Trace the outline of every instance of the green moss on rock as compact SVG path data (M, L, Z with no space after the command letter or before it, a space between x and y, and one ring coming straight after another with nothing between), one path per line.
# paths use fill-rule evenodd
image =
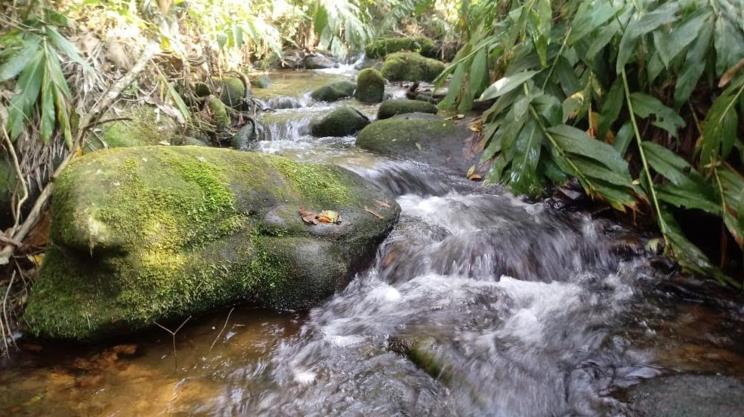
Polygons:
M178 138L178 124L174 119L164 114L152 106L142 105L126 109L118 115L110 114L104 118L123 118L118 120L102 125L101 138L107 147L114 148L123 147L157 145L162 142L171 143ZM104 148L104 144L100 140L91 137L87 140L86 147L87 152L95 151Z
M334 82L321 87L315 90L311 94L312 98L317 101L333 102L345 98L353 96L356 88L356 84L349 81L337 81L339 82Z
M426 58L415 52L398 52L387 56L383 65L382 73L385 78L391 81L419 81L432 82L445 68L445 64L440 61L430 58Z
M312 123L311 128L311 133L317 137L335 137L352 135L361 130L370 123L369 119L358 110L347 106L343 106L333 111L319 120Z
M307 308L317 303L343 285L357 264L374 255L376 244L384 237L397 217L399 207L378 208L384 219L369 216L363 209L379 200L393 200L354 174L339 167L299 163L269 155L210 148L185 146L110 149L89 154L71 163L56 182L52 206L52 240L23 317L31 333L39 336L70 339L92 339L118 332L137 330L157 321L194 314L244 300L278 308ZM300 208L311 210L333 209L341 213L343 224L306 226L297 213Z
M356 143L358 147L388 156L401 158L412 159L453 170L463 175L471 165L477 161L478 157L474 152L470 151L468 142L472 134L467 127L428 113L410 113L395 116L389 119L379 120L372 123L359 132Z
M385 80L381 73L377 70L372 68L367 68L360 71L357 77L357 86L355 94L356 99L364 103L378 103L382 101L384 97L385 85Z
M386 119L400 114L415 113L425 113L436 114L438 110L434 104L425 101L404 99L396 99L392 100L387 100L380 105L377 116L378 120Z
M218 130L223 130L230 126L231 120L226 107L224 103L219 99L211 95L207 100L207 106L209 110L213 124L216 126Z
M233 108L238 109L243 105L243 100L246 95L246 86L240 78L232 77L225 77L220 82L221 85L220 96L221 101L226 105Z
M382 58L391 53L406 51L417 52L426 57L436 57L437 49L434 43L431 39L424 37L389 37L376 40L367 45L365 49L365 55L370 58Z

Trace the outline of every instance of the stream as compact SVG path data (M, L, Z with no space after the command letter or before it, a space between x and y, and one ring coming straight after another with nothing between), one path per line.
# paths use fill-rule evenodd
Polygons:
M309 135L309 122L340 104L352 104L373 119L377 108L350 100L333 104L313 103L308 94L314 87L355 74L349 66L332 71L271 73L272 87L253 92L266 102L292 96L297 107L264 113L261 119L268 133L267 140L255 143L252 150L283 155L297 160L339 164L395 194L402 209L400 221L378 250L375 261L342 291L309 312L272 312L241 306L189 320L174 338L158 328L96 346L78 346L21 339L22 350L0 364L0 416L516 416L644 416L634 405L635 387L679 374L744 381L744 310L739 302L713 283L681 277L666 261L643 250L649 239L610 221L593 218L590 214L556 209L544 202L532 203L503 191L414 161L387 159L354 147L354 137L314 138ZM402 86L387 90L394 98L405 95ZM727 409L744 414L744 405Z

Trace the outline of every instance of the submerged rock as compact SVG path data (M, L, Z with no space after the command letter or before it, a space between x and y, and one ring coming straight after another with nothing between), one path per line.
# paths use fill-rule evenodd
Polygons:
M358 147L392 157L406 158L441 166L453 169L464 174L467 170L478 158L469 151L468 139L473 135L465 126L459 125L435 115L424 113L410 113L383 120L376 121L367 126L359 133L356 143Z
M221 80L221 89L220 98L223 103L228 106L236 109L240 109L243 106L247 91L246 86L240 78L232 77L228 77Z
M372 58L384 58L387 54L404 51L416 52L427 57L436 57L437 49L434 43L431 39L424 37L390 37L376 40L367 45L365 49L365 56Z
M361 130L370 123L369 119L357 109L347 106L343 106L333 111L311 125L311 132L313 136L320 137L326 137L333 136L335 137L352 135Z
M310 308L346 284L351 275L374 257L376 246L392 228L400 210L392 197L341 167L299 163L271 155L201 147L137 147L93 152L73 161L56 181L52 206L52 245L46 254L23 317L29 331L36 336L82 340L148 327L155 321L187 316L236 302L246 301L276 308ZM340 224L305 225L298 210L334 210L340 214ZM381 217L369 214L368 207Z
M388 55L383 65L382 73L385 78L391 81L421 81L432 82L445 68L445 64L440 61L430 58L426 58L415 52L399 52Z
M309 54L304 57L303 62L306 69L320 69L333 68L337 66L336 62L330 58L324 55L315 53L317 54Z
M744 416L744 383L734 378L730 377L707 375L676 375L651 379L632 388L629 394L630 404L639 417L715 417Z
M349 81L339 81L328 84L317 89L310 94L312 98L317 101L333 102L345 98L353 96L356 88L356 84Z
M365 103L378 103L383 100L385 91L385 79L379 71L371 68L361 70L357 77L357 84L355 96L358 101Z
M415 113L425 113L436 114L438 110L436 106L429 102L416 100L402 99L385 100L379 108L377 116L378 120L386 119L400 114Z

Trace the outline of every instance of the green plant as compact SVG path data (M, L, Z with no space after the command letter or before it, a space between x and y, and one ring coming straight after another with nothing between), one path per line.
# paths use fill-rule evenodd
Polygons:
M68 146L72 146L72 137L71 122L72 117L71 92L62 67L62 57L66 57L86 70L90 68L80 55L76 47L60 34L59 28L67 25L67 20L64 16L49 9L43 9L43 17L31 17L20 26L3 35L0 42L9 46L0 55L0 82L17 78L15 92L9 104L7 124L11 139L15 140L22 134L29 124L37 123L41 139L45 142L49 141L57 128L61 131Z
M734 284L687 239L672 215L676 209L695 209L721 218L727 230L740 246L744 243L744 208L741 204L744 179L739 171L743 148L738 137L744 125L744 76L740 71L744 54L744 9L739 0L635 0L631 1L609 0L529 0L463 3L463 14L476 22L463 32L467 41L452 64L439 78L440 82L451 75L449 93L441 106L467 112L476 101L492 102L490 109L483 114L484 159L494 159L488 180L506 184L516 192L536 196L549 184L562 184L574 176L589 196L606 202L619 211L638 211L649 205L669 251L688 269ZM720 78L723 91L714 82Z

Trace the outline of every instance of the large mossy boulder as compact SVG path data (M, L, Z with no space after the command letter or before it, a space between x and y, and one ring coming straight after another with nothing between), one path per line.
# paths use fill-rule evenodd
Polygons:
M110 119L119 119L112 122L102 124L100 140L92 137L86 141L85 150L89 152L98 150L106 147L111 148L168 144L172 143L180 138L178 123L171 117L159 111L155 107L144 105L125 109L117 114L110 112L105 118Z
M357 109L346 106L338 108L311 124L311 132L313 136L320 137L336 137L352 135L361 130L370 123L369 119Z
M438 110L434 104L425 101L405 99L393 99L384 101L379 107L377 117L378 120L387 119L400 114L417 113L425 113L436 114Z
M237 109L241 109L244 105L244 101L247 91L247 87L241 79L236 77L225 77L220 82L221 87L220 90L220 100L227 106Z
M377 70L372 68L368 68L360 71L357 77L357 83L355 97L358 101L365 103L378 103L383 100L385 91L385 80L381 73Z
M159 322L195 314L237 302L248 302L281 309L302 309L312 307L345 285L350 277L374 257L376 247L392 227L400 211L393 198L356 175L340 167L300 163L272 155L202 147L141 147L113 149L88 154L72 162L55 182L52 206L52 241L32 291L23 318L30 333L44 337L85 340L142 328ZM340 223L307 224L298 213L304 209L305 220L313 221L308 211L334 210Z
M383 65L382 73L385 78L391 81L419 81L432 82L445 68L445 64L440 61L433 59L424 57L417 53L413 52L398 52L387 56Z
M338 81L323 86L315 90L311 94L312 98L317 101L332 102L353 96L356 88L356 84L349 81Z
M467 127L431 114L423 113L412 113L397 116L388 119L375 121L359 132L356 142L358 147L387 156L414 160L450 169L464 174L471 165L477 162L478 158L471 150L470 141L472 134Z
M383 58L387 55L392 53L405 51L416 52L424 56L433 58L436 57L437 49L434 43L431 39L424 37L389 37L376 40L368 44L365 49L365 56L371 58Z

